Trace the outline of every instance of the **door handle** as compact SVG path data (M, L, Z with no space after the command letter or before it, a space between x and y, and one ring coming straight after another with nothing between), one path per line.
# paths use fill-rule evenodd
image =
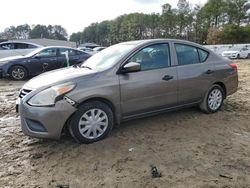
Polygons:
M43 63L42 68L43 66L43 73L45 71L48 66L48 63Z
M206 71L205 74L211 74L215 71L209 69L209 70Z
M166 75L161 79L167 81L173 79L175 77L168 75Z

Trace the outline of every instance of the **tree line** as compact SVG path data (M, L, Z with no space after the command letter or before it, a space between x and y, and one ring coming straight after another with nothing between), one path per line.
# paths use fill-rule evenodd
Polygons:
M73 33L69 38L70 41L77 42L79 44L87 42L92 42L107 46L124 41L157 38L173 38L189 40L202 44L250 43L250 0L208 0L204 6L196 5L193 7L187 2L185 2L176 8L172 8L170 4L164 4L162 14L158 14L154 13L150 14L136 13L122 15L113 20L105 21L98 23L93 23L87 27L81 32ZM37 38L43 38L63 40L68 40L68 35L65 28L60 25L32 25L24 24L17 26L11 26L0 33L0 41L5 40Z
M236 43L250 43L250 2L247 0L208 0L206 4L203 6L196 5L193 7L187 2L176 8L172 8L170 4L163 5L164 9L161 15L154 13L150 14L136 13L128 14L120 16L113 20L100 22L101 23L93 23L87 27L81 32L74 33L70 36L70 40L78 43L93 42L106 46L124 41L144 39L155 38L175 38L188 40L203 44Z
M0 40L5 40L24 39L43 38L53 39L62 40L67 40L68 35L66 31L66 29L59 25L53 25L55 26L50 25L46 26L47 25L39 25L41 24L31 26L27 24L22 24L24 25L14 26L9 26L11 27L5 29L4 31L0 33Z

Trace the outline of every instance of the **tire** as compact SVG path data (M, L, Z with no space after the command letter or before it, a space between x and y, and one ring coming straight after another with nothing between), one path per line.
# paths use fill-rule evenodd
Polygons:
M27 70L23 66L15 65L16 66L12 66L9 72L12 79L17 80L25 80L27 78L28 74Z
M240 54L238 54L237 57L237 59L240 59Z
M73 115L69 123L69 131L71 135L78 143L82 143L89 144L104 139L111 131L113 127L114 123L114 116L112 111L109 106L102 102L98 101L92 101L85 103L79 107L78 111Z
M209 89L204 98L201 104L200 103L200 108L203 112L208 113L214 113L221 109L222 104L223 106L224 97L225 93L221 86L220 86L216 84Z

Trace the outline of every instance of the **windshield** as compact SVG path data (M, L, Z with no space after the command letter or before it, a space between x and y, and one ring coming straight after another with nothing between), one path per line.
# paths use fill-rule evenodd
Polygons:
M107 69L111 67L125 55L131 50L135 47L135 45L129 44L117 44L103 50L95 55L94 55L87 60L82 64L82 67L88 67L92 69Z
M230 51L240 51L242 49L239 47L234 47L230 48Z

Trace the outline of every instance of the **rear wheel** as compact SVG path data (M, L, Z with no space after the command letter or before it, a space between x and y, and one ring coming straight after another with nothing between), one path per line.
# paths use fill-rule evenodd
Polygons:
M220 86L216 84L210 88L204 98L202 103L200 105L200 109L205 112L208 113L214 113L218 111L221 107L223 103L224 97L224 92L221 86Z
M11 67L10 71L10 75L12 79L17 80L22 80L26 79L28 74L27 70L23 67L18 65Z
M86 144L95 142L105 138L111 131L113 127L114 121L113 113L109 106L102 102L96 101L93 101L83 104L73 116L70 121L69 125L69 129L70 133L75 140L80 143L86 143Z

